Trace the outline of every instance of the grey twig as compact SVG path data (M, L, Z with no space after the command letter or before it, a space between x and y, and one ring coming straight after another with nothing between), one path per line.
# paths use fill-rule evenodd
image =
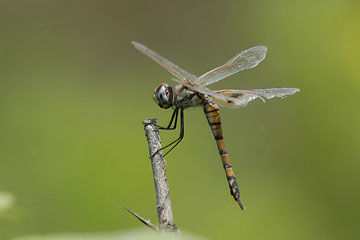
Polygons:
M140 221L150 228L156 231L158 231L157 227L154 226L150 221L151 220L146 220L136 213L125 207L123 208L125 209L134 216Z
M149 119L143 121L145 132L147 138L152 167L155 186L156 200L156 206L159 222L159 229L169 231L180 233L180 232L174 222L173 217L170 197L169 192L169 187L167 181L166 171L165 166L165 160L162 153L163 152L158 150L161 149L161 142L157 123L155 119ZM149 227L156 230L157 228L152 225L150 221L146 220L128 209L127 210L142 222Z
M149 151L151 158L151 163L152 167L155 186L156 198L156 204L159 222L159 229L178 230L174 222L173 217L170 197L169 192L169 187L167 181L166 171L165 166L165 159L163 158L162 151L158 151L161 149L161 142L157 123L155 119L148 119L143 122L148 143Z

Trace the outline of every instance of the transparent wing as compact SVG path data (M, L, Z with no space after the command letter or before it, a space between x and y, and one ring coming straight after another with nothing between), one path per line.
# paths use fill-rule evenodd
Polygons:
M233 107L237 106L235 102L236 98L230 97L216 92L204 87L196 86L191 86L187 84L183 84L186 86L191 90L198 92L204 95L206 95L212 98L222 105Z
M234 107L240 106L244 107L251 101L257 98L261 99L265 102L264 98L269 99L276 97L284 97L287 95L292 95L301 90L294 88L278 88L262 89L242 90L238 90L228 89L213 91L204 87L192 86L184 84L189 88L200 93L211 97L215 100L222 104L227 106Z
M244 50L236 55L223 65L216 68L200 76L195 83L201 86L206 86L213 83L221 80L227 77L243 70L252 68L256 66L265 59L267 50L266 46L257 46Z
M261 89L241 90L237 90L229 89L214 91L217 93L221 95L226 96L230 100L234 102L234 105L242 106L246 106L249 102L257 98L259 98L265 102L264 98L269 99L271 99L275 97L279 97L282 98L288 95L292 95L300 91L298 88L271 88L267 89Z
M176 78L171 78L171 80L180 84L184 84L184 81L180 80Z
M132 43L135 48L148 57L156 62L168 71L177 78L183 82L189 81L193 82L197 81L198 78L194 75L182 69L173 63L158 54L145 46L139 43L133 41Z

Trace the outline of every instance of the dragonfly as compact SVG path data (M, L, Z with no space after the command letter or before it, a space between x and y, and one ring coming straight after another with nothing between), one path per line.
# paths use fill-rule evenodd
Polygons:
M231 194L242 210L246 210L240 199L240 190L225 146L221 123L219 105L234 107L244 107L251 101L258 98L264 101L276 97L284 98L287 95L292 95L300 91L298 88L277 88L255 89L244 90L236 89L210 90L206 86L224 79L238 72L256 67L259 63L265 59L267 50L266 46L256 46L244 50L234 56L224 64L216 68L209 71L198 77L186 71L147 47L137 42L132 42L133 46L139 51L157 63L164 68L175 77L171 79L178 83L174 88L164 82L155 89L153 99L158 106L165 109L171 108L173 111L170 121L167 127L159 127L159 129L170 130L176 129L178 117L180 111L180 134L178 138L159 150L159 151L171 146L171 148L164 156L177 146L184 137L184 110L188 108L202 106L216 142L218 150L230 189Z

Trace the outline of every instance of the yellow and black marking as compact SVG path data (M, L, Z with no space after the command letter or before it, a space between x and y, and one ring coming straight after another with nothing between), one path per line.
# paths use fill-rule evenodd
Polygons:
M240 200L240 193L234 172L231 164L229 160L228 154L225 147L222 131L221 124L220 113L218 105L208 99L205 99L204 104L204 111L209 124L212 130L215 139L217 144L218 149L222 162L230 188L230 193L239 204L242 210L245 209L242 204Z
M225 96L230 97L235 99L239 99L243 97L244 95L244 93L240 91L242 90L227 89L224 89L220 90L216 90L215 92Z
M238 100L244 97L245 95L241 90L225 89L221 90L217 90L213 92L226 96L227 98L228 96L228 100L223 99L216 96L210 96L215 99L219 102L225 105L232 106L234 106Z

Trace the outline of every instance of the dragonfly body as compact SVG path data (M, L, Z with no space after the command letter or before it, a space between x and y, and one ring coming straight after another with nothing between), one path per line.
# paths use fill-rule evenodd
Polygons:
M184 70L145 46L137 42L133 42L134 47L141 52L159 64L177 78L174 81L181 83L173 88L167 84L162 84L155 89L153 99L160 107L165 109L172 108L173 112L169 125L166 127L158 127L161 129L174 130L177 125L178 114L180 111L180 136L174 141L162 148L172 147L165 155L178 145L184 136L184 109L191 107L203 106L204 112L211 129L217 145L218 150L230 189L230 193L238 203L240 207L244 210L244 206L240 200L240 193L236 178L226 150L222 131L219 106L213 101L232 107L241 106L245 106L251 101L257 98L264 100L264 98L270 99L274 97L283 97L287 95L292 95L300 90L296 88L281 88L259 89L242 90L234 89L228 89L213 91L205 87L208 85L221 80L237 72L257 66L265 57L267 48L262 46L253 47L245 50L237 54L223 65L212 70L198 77Z
M212 131L217 144L218 149L229 185L231 194L234 198L239 204L244 211L244 207L240 199L240 193L234 172L227 153L222 132L221 122L220 115L220 110L217 104L212 101L208 98L204 102L204 112Z
M185 108L201 106L204 102L205 96L203 95L190 90L186 87L183 85L177 85L174 92L175 94L175 107L185 109Z
M158 87L157 87L154 93L154 99L163 109L165 105L159 104L159 101L166 99L165 103L167 107L171 107L175 109L181 109L181 111L189 107L203 106L204 112L212 131L217 144L218 149L229 185L231 194L234 198L239 204L242 209L244 209L243 205L240 200L240 193L234 172L227 153L222 132L221 122L220 115L220 110L217 104L212 101L211 98L203 94L198 93L181 84L176 86L174 92L172 87L166 84L162 84ZM166 93L168 93L169 98L166 98Z

